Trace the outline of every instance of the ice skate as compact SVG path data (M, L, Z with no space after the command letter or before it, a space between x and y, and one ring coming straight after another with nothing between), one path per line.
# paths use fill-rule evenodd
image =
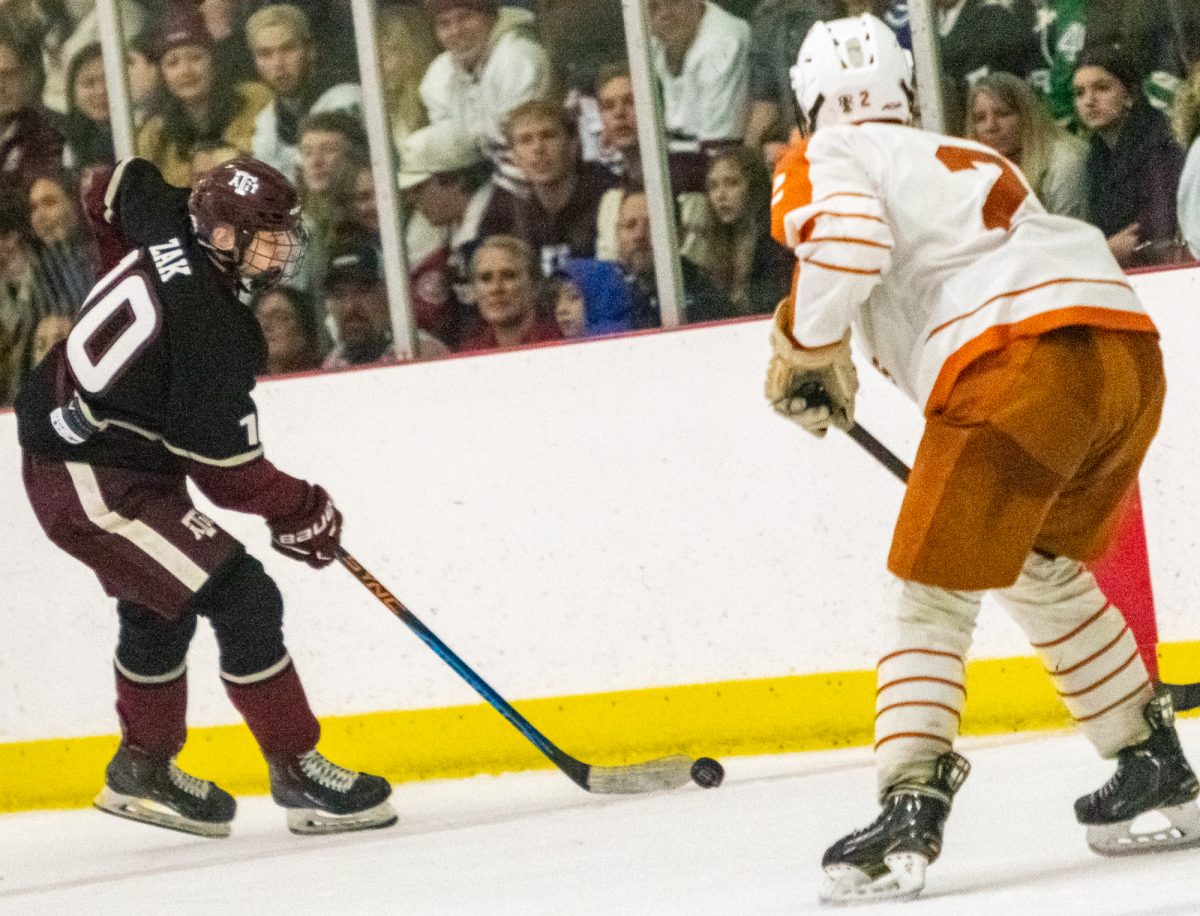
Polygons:
M1170 694L1161 687L1142 712L1152 732L1146 741L1121 750L1118 755L1116 773L1101 789L1075 801L1077 820L1087 827L1087 843L1093 851L1106 857L1200 846L1200 812L1195 801L1200 790L1197 780L1183 753L1174 724L1174 715ZM1169 825L1134 831L1134 819L1149 812L1156 812L1168 821Z
M173 760L153 758L122 743L106 769L106 785L93 802L97 809L123 818L206 837L227 837L236 808L235 798L211 782L194 777L179 769Z
M883 809L874 823L839 840L826 851L822 862L827 878L819 896L822 903L838 905L868 903L890 900L912 900L923 890L926 867L937 859L941 849L943 829L954 796L969 772L969 763L952 750L938 757L933 777L927 781L902 783L889 790L883 802Z
M314 749L296 758L269 761L271 792L275 802L286 809L289 831L299 835L327 834L388 827L396 822L397 815L387 800L391 793L391 785L381 777L346 769L333 764Z

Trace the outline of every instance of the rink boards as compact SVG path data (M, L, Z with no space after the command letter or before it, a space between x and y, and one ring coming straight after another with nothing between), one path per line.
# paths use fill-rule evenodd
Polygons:
M767 350L764 322L754 322L266 383L256 392L268 456L285 468L327 486L347 517L345 545L460 655L562 747L592 762L616 762L678 751L715 754L779 752L869 742L873 701L873 666L885 629L892 588L883 564L901 494L900 485L842 435L819 443L774 417L760 395ZM402 780L542 766L540 756L341 569L316 573L274 555L258 519L212 513L268 565L285 595L287 641L326 730L322 746L331 756ZM0 810L86 803L115 744L110 661L116 615L90 574L46 543L21 493L13 416L0 416L0 512L10 528L0 559L0 773ZM1193 610L1200 579L1193 418L1200 416L1199 271L1187 269L1132 278L1163 332L1170 389L1164 426L1141 477L1165 678L1200 680L1200 622ZM978 733L1064 726L1066 719L1016 628L995 611L982 615L970 671L965 731ZM237 791L263 791L266 770L220 689L212 635L202 626L190 657L190 742L183 761ZM917 411L870 369L861 371L860 421L909 460L921 428Z

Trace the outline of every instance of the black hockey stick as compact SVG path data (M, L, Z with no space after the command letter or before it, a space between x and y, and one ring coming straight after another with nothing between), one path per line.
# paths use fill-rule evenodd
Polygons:
M706 788L720 785L724 771L714 759L704 757L694 760L686 755L675 755L634 764L604 767L586 764L558 748L480 677L377 579L345 550L339 546L337 556L342 565L353 574L360 583L411 630L528 740L575 783L586 791L604 794L636 794L678 788L693 780Z
M903 461L867 430L855 422L846 430L846 434L902 482L907 483L911 470ZM1200 682L1179 684L1160 682L1170 692L1175 711L1182 712L1200 708ZM812 382L800 389L798 395L811 405L829 401L826 393Z

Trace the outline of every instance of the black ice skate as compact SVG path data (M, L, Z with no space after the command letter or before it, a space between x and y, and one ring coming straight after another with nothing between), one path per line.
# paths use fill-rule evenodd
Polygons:
M391 785L384 778L339 767L326 759L314 749L296 758L269 760L271 792L275 802L288 810L288 826L292 833L304 835L337 833L386 827L396 823L397 815L387 800L391 793Z
M841 904L870 903L885 900L909 900L918 896L923 888L926 867L937 859L941 849L943 829L954 797L969 772L969 762L951 750L938 757L934 775L927 781L916 781L898 784L887 791L881 813L874 823L839 840L826 851L822 863L827 877L820 895L822 903Z
M1087 827L1087 843L1099 855L1115 856L1182 848L1200 845L1200 812L1195 803L1200 786L1183 753L1174 725L1174 714L1170 694L1161 686L1142 712L1152 732L1146 741L1120 750L1115 774L1100 790L1076 800L1075 809L1078 821ZM1148 812L1157 812L1170 824L1136 832L1132 829L1134 819Z
M94 806L103 812L153 825L207 837L227 837L230 833L230 823L236 811L236 802L232 796L209 781L196 778L179 769L173 760L154 758L123 743L106 769L106 786L94 800Z

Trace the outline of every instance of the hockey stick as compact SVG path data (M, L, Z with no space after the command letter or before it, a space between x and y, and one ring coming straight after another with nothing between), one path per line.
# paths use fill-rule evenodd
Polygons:
M902 482L907 483L911 470L903 461L867 430L855 422L846 430L846 434ZM1178 712L1186 712L1200 707L1200 682L1178 684L1159 681L1171 694L1174 709ZM810 404L829 401L823 390L814 390L811 383L802 388L798 394Z
M678 788L693 780L706 788L720 785L724 771L714 759L704 757L694 760L686 755L675 755L634 764L607 767L589 765L563 751L547 738L481 678L414 614L347 551L339 547L337 553L338 560L372 594L411 630L528 740L575 783L586 791L602 794L636 794Z

